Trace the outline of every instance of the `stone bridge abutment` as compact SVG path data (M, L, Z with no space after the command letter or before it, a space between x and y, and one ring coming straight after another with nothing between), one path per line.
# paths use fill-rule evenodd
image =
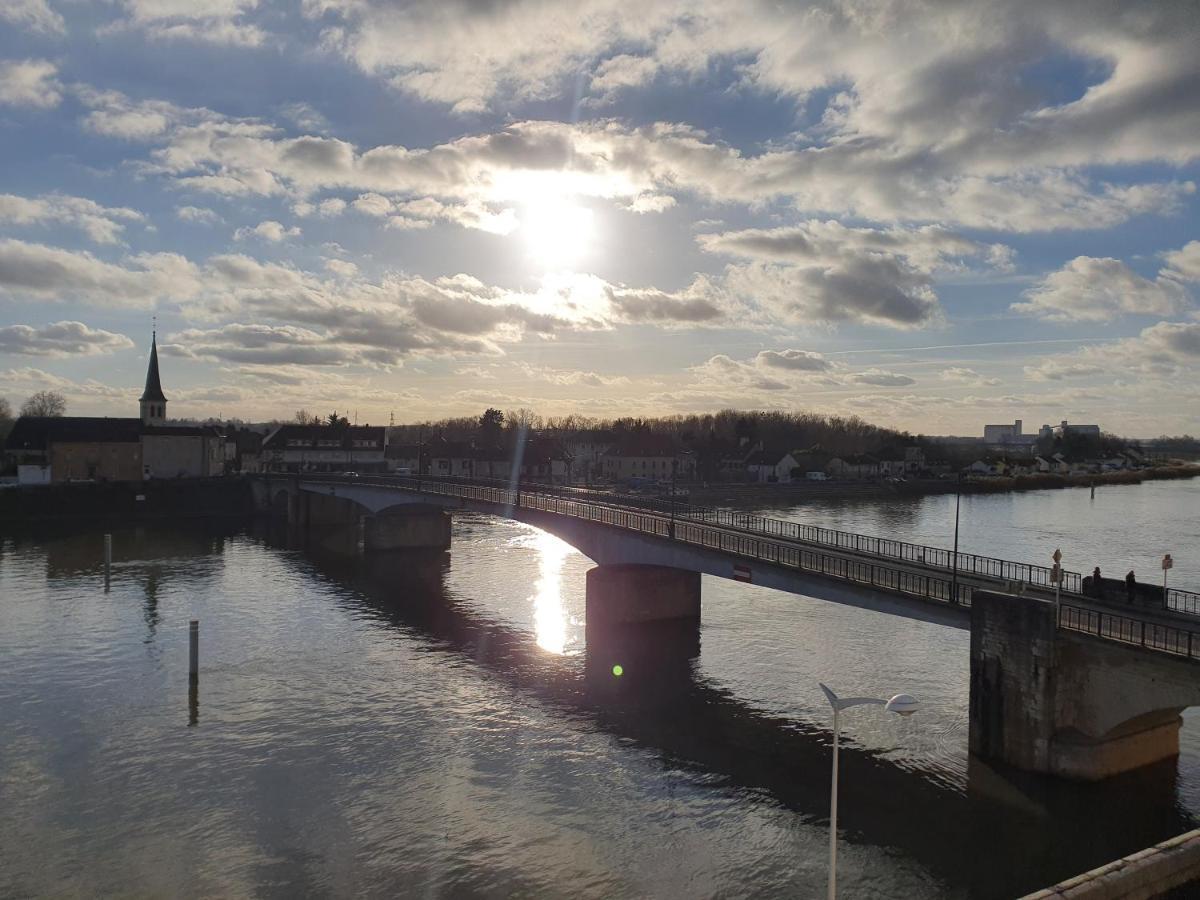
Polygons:
M969 744L972 754L1026 770L1081 780L1098 780L1178 755L1181 710L1200 703L1200 667L1194 662L1056 627L1056 613L1053 601L976 591L972 604Z

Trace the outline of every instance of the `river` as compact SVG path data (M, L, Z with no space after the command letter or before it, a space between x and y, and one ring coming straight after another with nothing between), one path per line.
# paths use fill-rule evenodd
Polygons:
M1200 719L1186 714L1181 758L1098 785L1074 785L994 770L967 757L967 632L705 577L701 634L664 627L637 638L587 642L583 623L586 558L557 539L520 524L466 514L455 519L452 552L441 559L352 562L319 559L250 523L115 528L112 591L103 591L101 529L50 529L0 536L0 875L0 897L89 895L575 897L822 896L828 871L829 715L818 680L845 694L913 693L923 709L906 720L867 706L844 716L839 885L843 898L1013 897L1193 827L1200 814ZM961 550L1037 561L1058 543L1077 569L1148 567L1168 549L1176 556L1180 587L1196 587L1198 480L1097 489L963 497ZM944 545L953 527L953 496L777 508L772 515ZM194 704L187 688L187 628L192 617L201 621L201 678Z

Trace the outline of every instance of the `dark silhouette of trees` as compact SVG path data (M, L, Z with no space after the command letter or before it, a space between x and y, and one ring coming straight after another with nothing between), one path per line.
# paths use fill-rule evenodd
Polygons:
M21 416L42 417L61 417L65 415L67 407L66 400L61 393L51 390L37 391L27 399L21 409Z

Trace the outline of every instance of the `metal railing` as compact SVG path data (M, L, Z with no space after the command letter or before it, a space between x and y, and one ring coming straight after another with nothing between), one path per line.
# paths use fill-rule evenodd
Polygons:
M1172 588L1168 588L1166 594L1166 604L1168 609L1182 613L1200 616L1200 593Z
M1062 628L1092 635L1106 639L1193 659L1200 658L1200 634L1189 629L1148 621L1105 611L1084 608L1065 603L1060 605L1058 624Z

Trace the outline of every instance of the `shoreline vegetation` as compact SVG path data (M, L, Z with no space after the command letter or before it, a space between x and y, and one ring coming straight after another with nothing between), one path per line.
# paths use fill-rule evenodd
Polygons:
M1200 476L1200 464L1176 464L1142 469L1089 474L1065 475L1042 473L1013 476L991 476L983 478L964 479L963 486L980 493L1096 486L1107 484L1137 484L1147 480L1163 480L1187 478Z
M1090 474L1066 475L1044 473L1013 476L993 476L964 478L959 486L954 479L919 479L895 483L879 481L873 482L842 481L777 483L711 483L707 486L689 485L690 496L695 501L709 502L724 499L741 498L793 500L807 498L835 498L847 496L916 496L928 494L953 493L960 488L963 493L994 493L1071 488L1088 488L1092 486L1138 484L1144 481L1200 477L1200 463L1180 463L1143 469Z

